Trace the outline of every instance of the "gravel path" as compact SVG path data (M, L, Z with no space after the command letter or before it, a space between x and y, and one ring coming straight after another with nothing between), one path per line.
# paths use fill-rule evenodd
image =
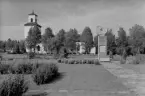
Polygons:
M145 74L141 74L137 72L130 69L127 69L122 67L117 64L113 63L104 63L106 62L102 63L102 64L104 67L106 69L115 76L123 80L123 84L127 86L130 90L131 91L135 92L136 94L136 96L145 96Z

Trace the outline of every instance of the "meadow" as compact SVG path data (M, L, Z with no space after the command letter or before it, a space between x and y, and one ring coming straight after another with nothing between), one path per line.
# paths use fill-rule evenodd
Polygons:
M108 90L102 92L106 92L105 95L101 95L101 94L105 94L98 91L99 95L100 94L99 96L107 96L112 93L106 93L109 91L116 91L116 87L119 90L128 90L121 83L121 82L117 80L117 83L115 77L107 71L101 66L101 62L95 61L93 60L97 60L97 55L69 55L69 59L65 59L65 62L59 62L57 61L61 59L53 59L53 56L47 55L38 55L33 59L28 59L26 54L2 54L3 59L2 59L0 67L0 73L2 68L3 69L1 65L7 65L16 66L14 67L8 67L12 70L6 71L6 73L1 73L0 78L0 83L2 84L5 79L6 81L9 76L22 75L23 73L24 79L27 83L28 87L28 90L21 96L61 96L59 90L67 89L68 91L81 90ZM122 66L129 68L133 68L139 70L139 67L133 67L136 66L140 66L144 64L120 64L120 60L121 57L116 55L114 58L111 62L116 62L118 63ZM141 56L140 55L139 61L144 60L143 58L145 57ZM53 76L49 74L56 73L60 75ZM131 59L135 57L128 57L127 61L128 60L133 60ZM47 79L45 78L46 80L42 80L42 77L48 77ZM38 70L36 67L38 64ZM54 92L49 92L53 90ZM115 96L119 96L121 95L117 95ZM49 71L52 70L53 68L53 71ZM60 60L63 61L63 59ZM7 69L7 67L4 68ZM58 94L56 95L53 94Z

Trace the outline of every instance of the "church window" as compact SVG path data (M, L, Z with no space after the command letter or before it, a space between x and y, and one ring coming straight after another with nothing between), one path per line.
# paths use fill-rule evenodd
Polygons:
M33 19L31 17L31 22L33 22Z

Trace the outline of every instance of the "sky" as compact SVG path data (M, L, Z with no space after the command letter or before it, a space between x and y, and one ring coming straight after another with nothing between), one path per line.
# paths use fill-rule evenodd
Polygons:
M51 27L54 33L56 33L61 29L65 29L65 31L67 31L71 28L76 28L80 34L82 32L86 26L90 27L92 31L92 32L94 36L98 32L97 27L97 26L101 26L104 28L112 28L114 34L118 34L117 33L119 27L123 27L126 31L128 33L129 28L131 28L134 24L138 24L144 26L145 26L145 0L0 0L0 39L2 40L6 40L9 38L19 40L24 39L24 24L28 22L28 14L32 12L33 9L38 16L38 22L42 27L42 35L44 32L45 28L50 27Z

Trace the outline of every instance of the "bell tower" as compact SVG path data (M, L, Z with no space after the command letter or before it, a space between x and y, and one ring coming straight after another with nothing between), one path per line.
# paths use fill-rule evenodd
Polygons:
M34 11L33 9L32 13L29 14L28 18L28 22L33 23L37 23L37 16L34 12Z
M38 21L38 15L34 13L34 9L32 12L33 13L28 14L28 20L26 24L24 24L24 38L26 39L28 35L28 33L30 29L31 28L35 26L37 26L41 31L41 25L39 25L37 21Z

